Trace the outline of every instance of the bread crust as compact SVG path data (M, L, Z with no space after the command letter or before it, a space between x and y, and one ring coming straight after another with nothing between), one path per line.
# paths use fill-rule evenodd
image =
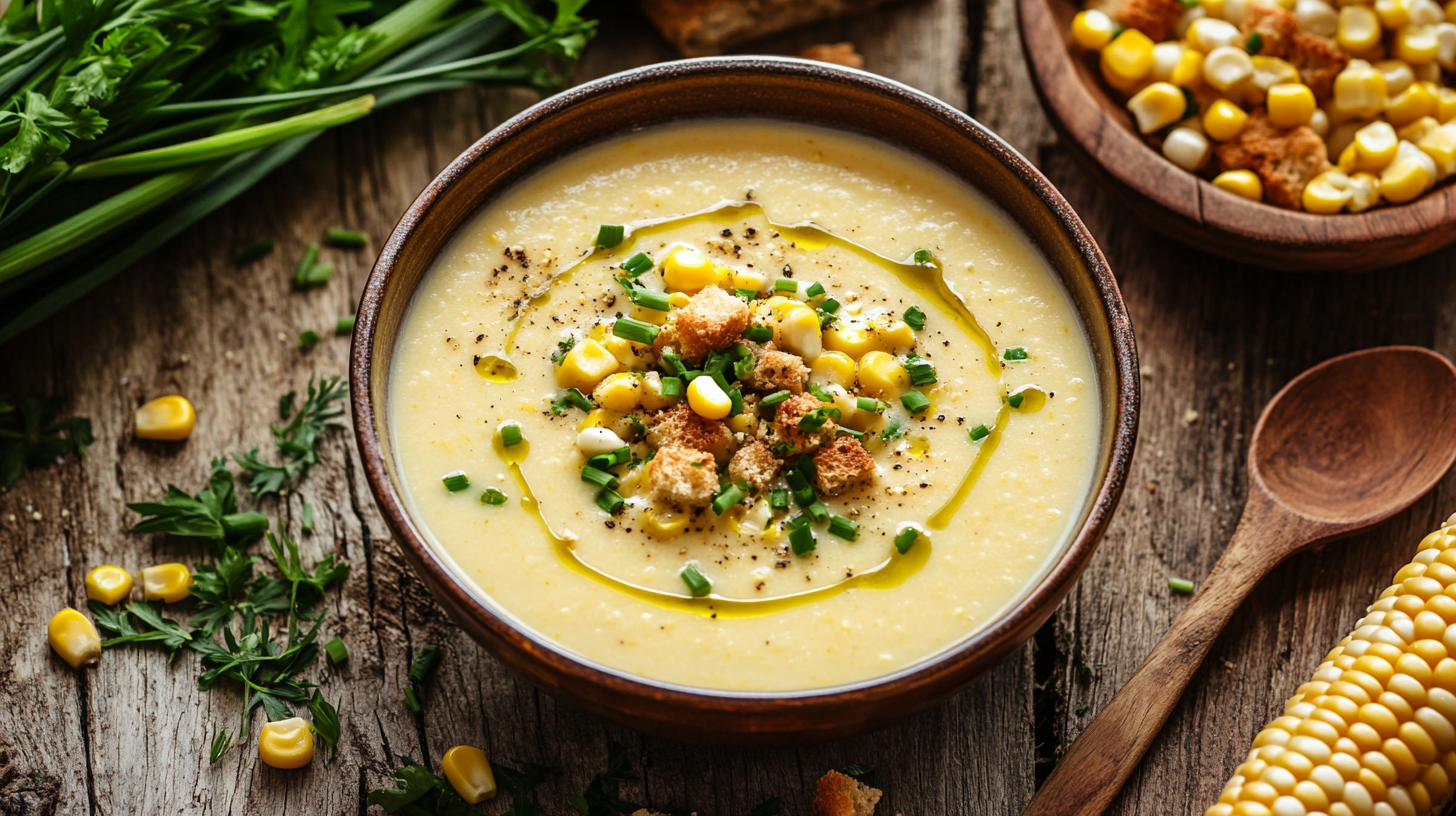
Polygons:
M1282 58L1286 57L1291 47L1294 35L1298 33L1298 20L1293 14L1281 8L1270 6L1250 6L1240 28L1246 36L1257 31L1261 39L1259 55Z
M1171 31L1185 10L1179 0L1125 0L1116 14L1118 22L1127 27L1139 30L1155 42L1161 42L1168 39Z
M641 8L657 29L685 56L702 56L719 54L738 44L794 27L841 16L862 13L897 0L640 0Z
M1350 56L1328 39L1303 32L1296 32L1290 39L1284 56L1299 72L1301 81L1311 89L1317 98L1324 99L1331 95L1335 78L1349 64Z
M801 393L779 403L767 440L771 446L785 445L784 454L811 452L834 438L837 425L831 417L818 429L812 433L805 433L798 428L798 422L805 415L818 408L830 406L809 393Z
M873 816L876 804L882 796L882 792L836 771L830 771L820 778L816 786L812 812L813 816Z
M704 418L693 411L686 402L681 402L658 413L653 419L647 437L648 444L657 450L676 445L711 453L716 456L726 456L728 446L732 440L732 434L722 421Z
M1255 172L1263 183L1266 197L1270 203L1292 209L1302 209L1301 199L1304 187L1311 179L1330 168L1325 142L1307 126L1288 129L1278 129L1268 121L1266 110L1261 107L1253 110L1243 130L1230 141L1217 145L1217 154L1223 170L1246 169Z
M876 470L875 459L858 440L848 436L841 436L834 439L813 454L813 459L816 469L814 485L821 496L835 496L852 487L867 483L873 480Z
M672 312L676 339L683 357L691 361L701 360L710 351L726 347L739 340L751 317L747 302L715 286L709 286L693 296L688 304Z
M769 446L761 441L754 441L741 448L733 455L729 465L729 476L732 481L746 483L755 490L764 490L777 476L783 463L773 455Z
M769 344L757 353L755 366L746 383L749 387L765 391L789 390L793 395L803 392L810 371L800 356L780 351Z
M682 507L704 506L711 502L718 489L718 482L714 458L711 453L678 445L670 445L658 449L651 463L650 478L653 498L658 501Z

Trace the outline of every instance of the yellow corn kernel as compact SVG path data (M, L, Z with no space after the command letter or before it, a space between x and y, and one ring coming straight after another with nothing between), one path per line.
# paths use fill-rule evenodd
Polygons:
M1253 66L1251 58L1241 47L1223 46L1208 53L1203 64L1203 78L1208 85L1225 95L1237 97L1243 93L1246 85L1253 75Z
M137 438L168 441L178 441L187 439L193 431L195 424L195 414L192 404L185 398L178 395L168 395L151 400L138 408L135 414L135 434Z
M834 350L822 352L810 368L810 383L822 385L837 385L847 389L852 388L856 374L855 360L845 352ZM830 346L829 333L825 333L825 345Z
M775 326L775 341L781 349L797 355L812 363L822 351L822 338L818 316L815 310L809 307L796 304L797 308L791 308L783 311Z
M1100 51L1113 39L1117 26L1107 14L1099 10L1092 9L1079 12L1073 19L1071 29L1073 40L1079 47L1089 51Z
M1398 128L1397 135L1400 140L1407 141L1417 144L1430 132L1440 126L1439 122L1432 116L1424 116L1402 127Z
M1339 9L1336 40L1340 47L1349 52L1364 52L1378 45L1383 32L1379 18L1373 9L1367 6L1355 5L1347 5Z
M606 421L607 412L601 408L595 408L586 414L582 422L577 425L575 430L579 433L584 430L591 428L601 427Z
M1456 89L1441 87L1433 89L1437 100L1436 107L1433 116L1443 124L1456 118Z
M1386 120L1397 128L1436 112L1437 98L1425 83L1412 83L1403 91L1386 102L1384 112Z
M642 388L641 377L631 373L614 373L601 382L592 393L593 400L602 408L622 413L630 412L639 404Z
M1285 83L1275 85L1269 89L1266 105L1269 121L1277 127L1290 128L1306 124L1316 109L1315 98L1311 89L1303 84Z
M1260 179L1253 171L1243 170L1224 171L1213 179L1212 184L1218 188L1253 201L1261 201L1263 196L1263 187Z
M823 332L822 339L823 347L830 351L842 353L856 360L863 357L866 353L877 348L875 340L868 331L862 328L853 326L832 326Z
M732 284L735 289L748 290L759 292L763 291L768 285L768 277L762 272L757 270L750 269L746 270L736 270L732 272Z
M602 345L612 354L624 368L645 367L645 361L635 355L631 343L623 338L613 336L609 336L601 341ZM663 314L654 310L642 310L649 315L656 315L657 319L651 322L662 323Z
M271 767L281 769L297 769L310 763L315 751L313 731L309 723L298 717L266 723L259 734L258 742L260 759Z
M1352 196L1346 205L1347 212L1358 213L1367 210L1379 203L1381 192L1380 178L1370 173L1360 172L1351 176L1349 188Z
M1456 23L1456 0L1451 0L1446 3L1444 8L1446 21Z
M1383 60L1374 63L1372 67L1381 72L1386 81L1386 90L1387 96L1396 96L1411 85L1416 79L1413 70L1409 64L1399 60Z
M643 524L649 534L657 538L670 538L682 534L687 528L688 516L659 508L652 508L643 513ZM649 462L643 469L651 466Z
M1423 152L1408 143L1402 142L1395 158L1381 171L1380 182L1381 196L1389 202L1399 204L1413 200L1432 186L1436 180L1436 168L1433 160Z
M727 424L730 430L736 433L751 433L756 426L754 418L746 413L742 413L731 417L727 420Z
M1397 29L1410 23L1413 4L1412 0L1375 0L1374 10L1380 21L1381 25L1388 29Z
M688 403L694 412L707 419L717 420L726 418L732 409L731 399L716 382L713 377L704 375L694 378L687 388Z
M564 388L577 388L585 392L591 391L597 384L620 368L620 363L614 354L598 341L588 339L577 343L566 355L555 371L557 382Z
M1154 43L1144 34L1136 29L1128 29L1107 44L1101 51L1100 64L1102 74L1109 84L1122 91L1131 91L1151 72Z
M697 291L718 281L719 273L712 262L698 251L688 248L679 248L668 255L663 264L663 279L670 288L680 291Z
M1384 75L1362 60L1352 60L1335 79L1333 94L1334 99L1333 110L1336 119L1343 121L1353 119L1370 119L1382 113L1387 95L1387 88Z
M489 760L481 750L472 746L461 745L449 749L444 755L441 762L443 773L457 794L468 804L473 805L492 798L497 794L497 787Z
M678 401L679 397L667 396L662 393L662 376L656 372L649 372L642 376L639 401L643 408L649 411L656 411L669 407Z
M1436 167L1437 179L1444 179L1456 172L1456 124L1440 125L1432 128L1415 141L1416 146L1432 159Z
M1187 46L1203 53L1208 54L1217 48L1245 42L1245 39L1238 27L1227 21L1210 15L1193 21L1186 30L1185 41Z
M874 350L866 353L858 362L857 371L858 382L862 391L869 396L881 399L890 400L898 398L910 386L910 379L907 371L897 358L883 351Z
M1337 170L1330 170L1315 177L1307 184L1302 193L1302 205L1306 211L1318 214L1331 214L1340 212L1352 197L1352 192L1349 188L1350 180L1346 174Z
M1414 65L1425 65L1435 61L1438 54L1438 46L1435 26L1407 25L1396 32L1394 39L1394 57Z
M1202 65L1204 58L1204 54L1191 48L1185 48L1180 55L1178 63L1174 67L1169 77L1169 81L1180 87L1196 90L1202 85Z
M1282 84L1300 84L1301 80L1297 69L1290 63L1280 58L1267 56L1252 56L1251 61L1253 72L1245 95L1248 101L1255 104L1262 104L1267 94L1274 86Z
M86 576L85 583L88 599L111 605L127 598L133 586L133 578L126 570L118 566L104 565L93 568Z
M691 297L685 293L681 292L674 292L669 295L669 303L671 309L681 308L687 305L691 302Z
M70 608L66 608L55 614L48 623L48 641L53 650L64 660L74 668L93 663L99 659L101 652L101 639L95 627L82 613Z
M1394 129L1389 123L1382 121L1375 121L1357 131L1351 144L1355 148L1354 171L1378 172L1391 162L1395 157L1399 141Z
M881 349L887 351L898 348L909 348L915 345L916 341L914 330L903 321L886 318L870 320L869 329Z
M142 579L143 595L145 600L160 600L166 603L173 603L189 597L192 584L192 577L188 568L182 563L168 563L142 569Z
M1133 115L1141 133L1146 134L1159 130L1180 120L1187 106L1187 101L1181 89L1169 82L1154 82L1141 90L1130 98L1126 106Z
M1226 141L1234 138L1241 132L1248 120L1248 114L1236 104L1226 99L1218 99L1209 105L1203 116L1202 122L1205 133L1210 137L1219 141Z

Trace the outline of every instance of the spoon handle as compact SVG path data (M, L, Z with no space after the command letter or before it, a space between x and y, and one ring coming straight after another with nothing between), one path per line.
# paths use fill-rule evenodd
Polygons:
M1277 561L1265 554L1282 549L1266 537L1288 531L1253 522L1264 514L1247 510L1222 558L1194 597L1134 675L1072 745L1021 816L1095 816L1102 813L1132 773L1166 721L1215 640L1246 595Z

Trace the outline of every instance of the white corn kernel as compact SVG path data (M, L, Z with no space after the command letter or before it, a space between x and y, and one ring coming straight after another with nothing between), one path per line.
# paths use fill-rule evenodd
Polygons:
M1209 52L1203 63L1203 75L1206 82L1217 90L1226 94L1236 94L1251 77L1253 73L1253 64L1250 56L1241 47L1221 46Z
M1436 61L1440 68L1450 71L1456 71L1456 24L1448 22L1441 22L1434 27L1436 44Z
M1237 42L1241 44L1245 41L1244 36L1235 25L1227 21L1209 18L1205 18L1193 21L1187 32L1187 45L1206 54L1210 54L1215 49L1229 46Z
M1338 27L1338 13L1327 3L1322 0L1296 0L1294 11L1300 30L1313 35L1328 38L1335 37Z
M1174 129L1164 140L1162 151L1165 156L1176 165L1190 171L1197 171L1207 162L1210 152L1210 146L1206 137L1191 128L1182 127Z
M576 446L585 455L589 457L613 452L627 445L627 443L611 430L600 427L591 427L583 430L578 434Z
M1400 60L1382 60L1372 64L1373 68L1381 73L1386 82L1386 96L1391 97L1397 96L1412 84L1415 80L1414 72L1409 64Z
M1153 50L1153 60L1150 78L1156 81L1169 81L1185 50L1183 45L1178 42L1164 42L1155 46Z
M1322 138L1326 137L1330 130L1330 124L1328 116L1324 110L1320 109L1316 109L1311 115L1307 125L1315 133Z
M1187 106L1186 99L1181 89L1167 82L1154 82L1133 96L1127 103L1128 110L1134 115L1141 133L1146 134L1159 130L1180 120Z

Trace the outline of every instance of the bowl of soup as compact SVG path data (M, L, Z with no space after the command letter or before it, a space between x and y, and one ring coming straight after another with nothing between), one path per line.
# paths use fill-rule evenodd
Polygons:
M834 66L782 58L707 58L652 66L597 80L541 102L492 131L447 167L409 209L382 250L363 294L351 356L351 405L369 484L408 560L450 617L501 661L553 697L647 733L698 743L786 746L843 737L886 725L955 693L1025 642L1056 608L1094 550L1122 491L1136 436L1138 387L1133 335L1114 278L1087 230L1054 188L1014 150L960 111L888 79Z

